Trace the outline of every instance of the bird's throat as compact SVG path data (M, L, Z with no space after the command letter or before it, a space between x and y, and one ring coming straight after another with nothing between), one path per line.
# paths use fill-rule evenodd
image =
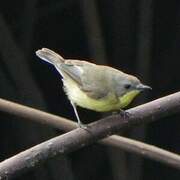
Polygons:
M119 98L119 99L121 103L121 108L123 108L129 105L132 101L140 92L141 91L136 90L132 90L134 91L131 91L127 93L120 97Z

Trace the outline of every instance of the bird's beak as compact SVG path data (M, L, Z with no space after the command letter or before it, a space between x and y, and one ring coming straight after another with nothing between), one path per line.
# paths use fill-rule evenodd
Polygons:
M139 86L138 84L136 88L141 91L147 90L151 90L153 89L149 86L141 84L139 84Z

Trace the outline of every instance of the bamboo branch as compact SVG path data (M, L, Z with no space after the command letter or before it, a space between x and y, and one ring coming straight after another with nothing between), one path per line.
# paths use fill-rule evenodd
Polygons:
M156 161L161 162L176 168L180 169L180 155L164 150L155 146L144 143L127 138L115 135L114 135L102 140L101 142L106 143L109 145L111 145L114 147L121 148L121 149L132 153L136 153L138 155L142 156L146 158L152 159Z
M110 116L102 119L96 122L89 124L87 130L78 128L60 136L51 139L47 141L37 145L6 160L0 163L0 178L3 179L7 178L8 179L16 176L43 162L48 159L53 157L59 154L69 153L81 148L108 136L114 134L118 132L122 129L135 126L139 124L151 122L163 117L176 113L180 111L180 92L173 94L139 106L128 110L129 116L115 115ZM175 158L173 163L175 167L180 169L180 162L179 158Z
M26 120L30 120L56 128L60 129L64 131L69 131L76 128L76 123L73 122L67 119L54 115L45 112L16 103L1 99L0 100L0 110L4 112L9 113L22 118ZM138 154L141 156L165 163L171 166L174 166L174 159L178 159L179 156L170 152L161 149L154 146L153 147L144 143L139 142L131 139L119 136L114 135L112 136L107 138L100 141L98 142L101 144L115 147L129 152ZM168 159L168 155L170 158L172 159Z
M78 126L74 122L65 118L54 115L29 107L16 103L6 100L0 98L0 111L14 115L25 120L29 120L46 125L62 130L66 132L76 128Z

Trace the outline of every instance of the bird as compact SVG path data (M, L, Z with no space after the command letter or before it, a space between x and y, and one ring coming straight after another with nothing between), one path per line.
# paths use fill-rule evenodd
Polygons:
M115 112L120 111L124 112L124 108L130 104L137 95L141 92L146 89L151 89L151 87L143 84L138 78L132 75L123 72L117 69L113 68L109 66L102 65L98 65L87 61L74 59L66 59L57 53L47 48L43 48L36 51L36 55L41 59L53 65L62 77L63 84L64 90L73 108L76 117L78 122L78 127L87 127L81 121L77 111L77 106L88 109L98 112Z

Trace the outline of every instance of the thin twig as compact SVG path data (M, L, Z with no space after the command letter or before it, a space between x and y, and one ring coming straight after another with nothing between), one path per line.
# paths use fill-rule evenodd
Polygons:
M112 143L112 146L115 147L120 148L123 150L130 152L135 153L138 155L140 155L146 158L149 158L159 162L162 162L176 168L178 167L180 170L180 155L164 150L155 146L144 143L127 138L115 135L114 135L102 140L101 142L106 143L109 145ZM177 161L179 161L179 166L177 166Z
M14 115L20 118L22 118L26 120L29 120L46 125L62 130L66 132L71 130L77 127L76 123L75 123L72 121L68 120L65 118L50 114L33 108L29 107L16 103L2 99L0 99L0 111Z
M137 27L136 32L137 34L136 55L137 72L143 77L143 81L147 83L147 84L151 84L150 82L150 78L152 74L150 69L152 68L151 64L153 52L152 54L153 31L153 11L154 9L152 8L153 0L139 0L137 4ZM128 164L128 176L125 180L132 180L132 176L134 180L144 179L143 178L143 159L138 157L139 156L130 156L128 159L129 163ZM145 139L146 135L146 126L140 126L142 127L135 128L131 131L130 132L129 137L137 138L137 139L142 141ZM138 102L145 103L148 98L148 93L144 93L141 97Z
M0 100L0 110L7 113L20 117L26 120L31 120L35 122L50 126L50 127L57 128L66 132L74 129L78 126L73 122L67 119L54 115L45 112L16 103L1 99ZM158 150L158 157L156 153L157 151L150 148L150 150L149 151L149 147L153 147L152 146L133 140L119 136L114 135L112 136L107 138L100 141L98 142L101 144L115 147L129 152L136 153L142 156L168 164L173 167L174 158L172 158L177 156L178 155L171 156L172 153L164 150L159 149L161 148L157 148ZM172 157L170 161L166 156L166 155ZM142 152L142 148L144 149ZM165 154L164 156L164 152L166 152Z
M43 162L48 159L53 157L59 154L69 153L81 148L108 136L116 133L125 128L130 127L137 126L135 125L151 122L163 117L176 113L180 111L180 92L173 94L139 106L128 110L129 116L115 115L110 116L102 119L96 122L89 124L87 130L78 128L60 136L51 139L47 141L37 145L6 160L0 163L0 178L3 179L7 178L8 179L16 176ZM174 159L173 165L180 170L180 159Z

